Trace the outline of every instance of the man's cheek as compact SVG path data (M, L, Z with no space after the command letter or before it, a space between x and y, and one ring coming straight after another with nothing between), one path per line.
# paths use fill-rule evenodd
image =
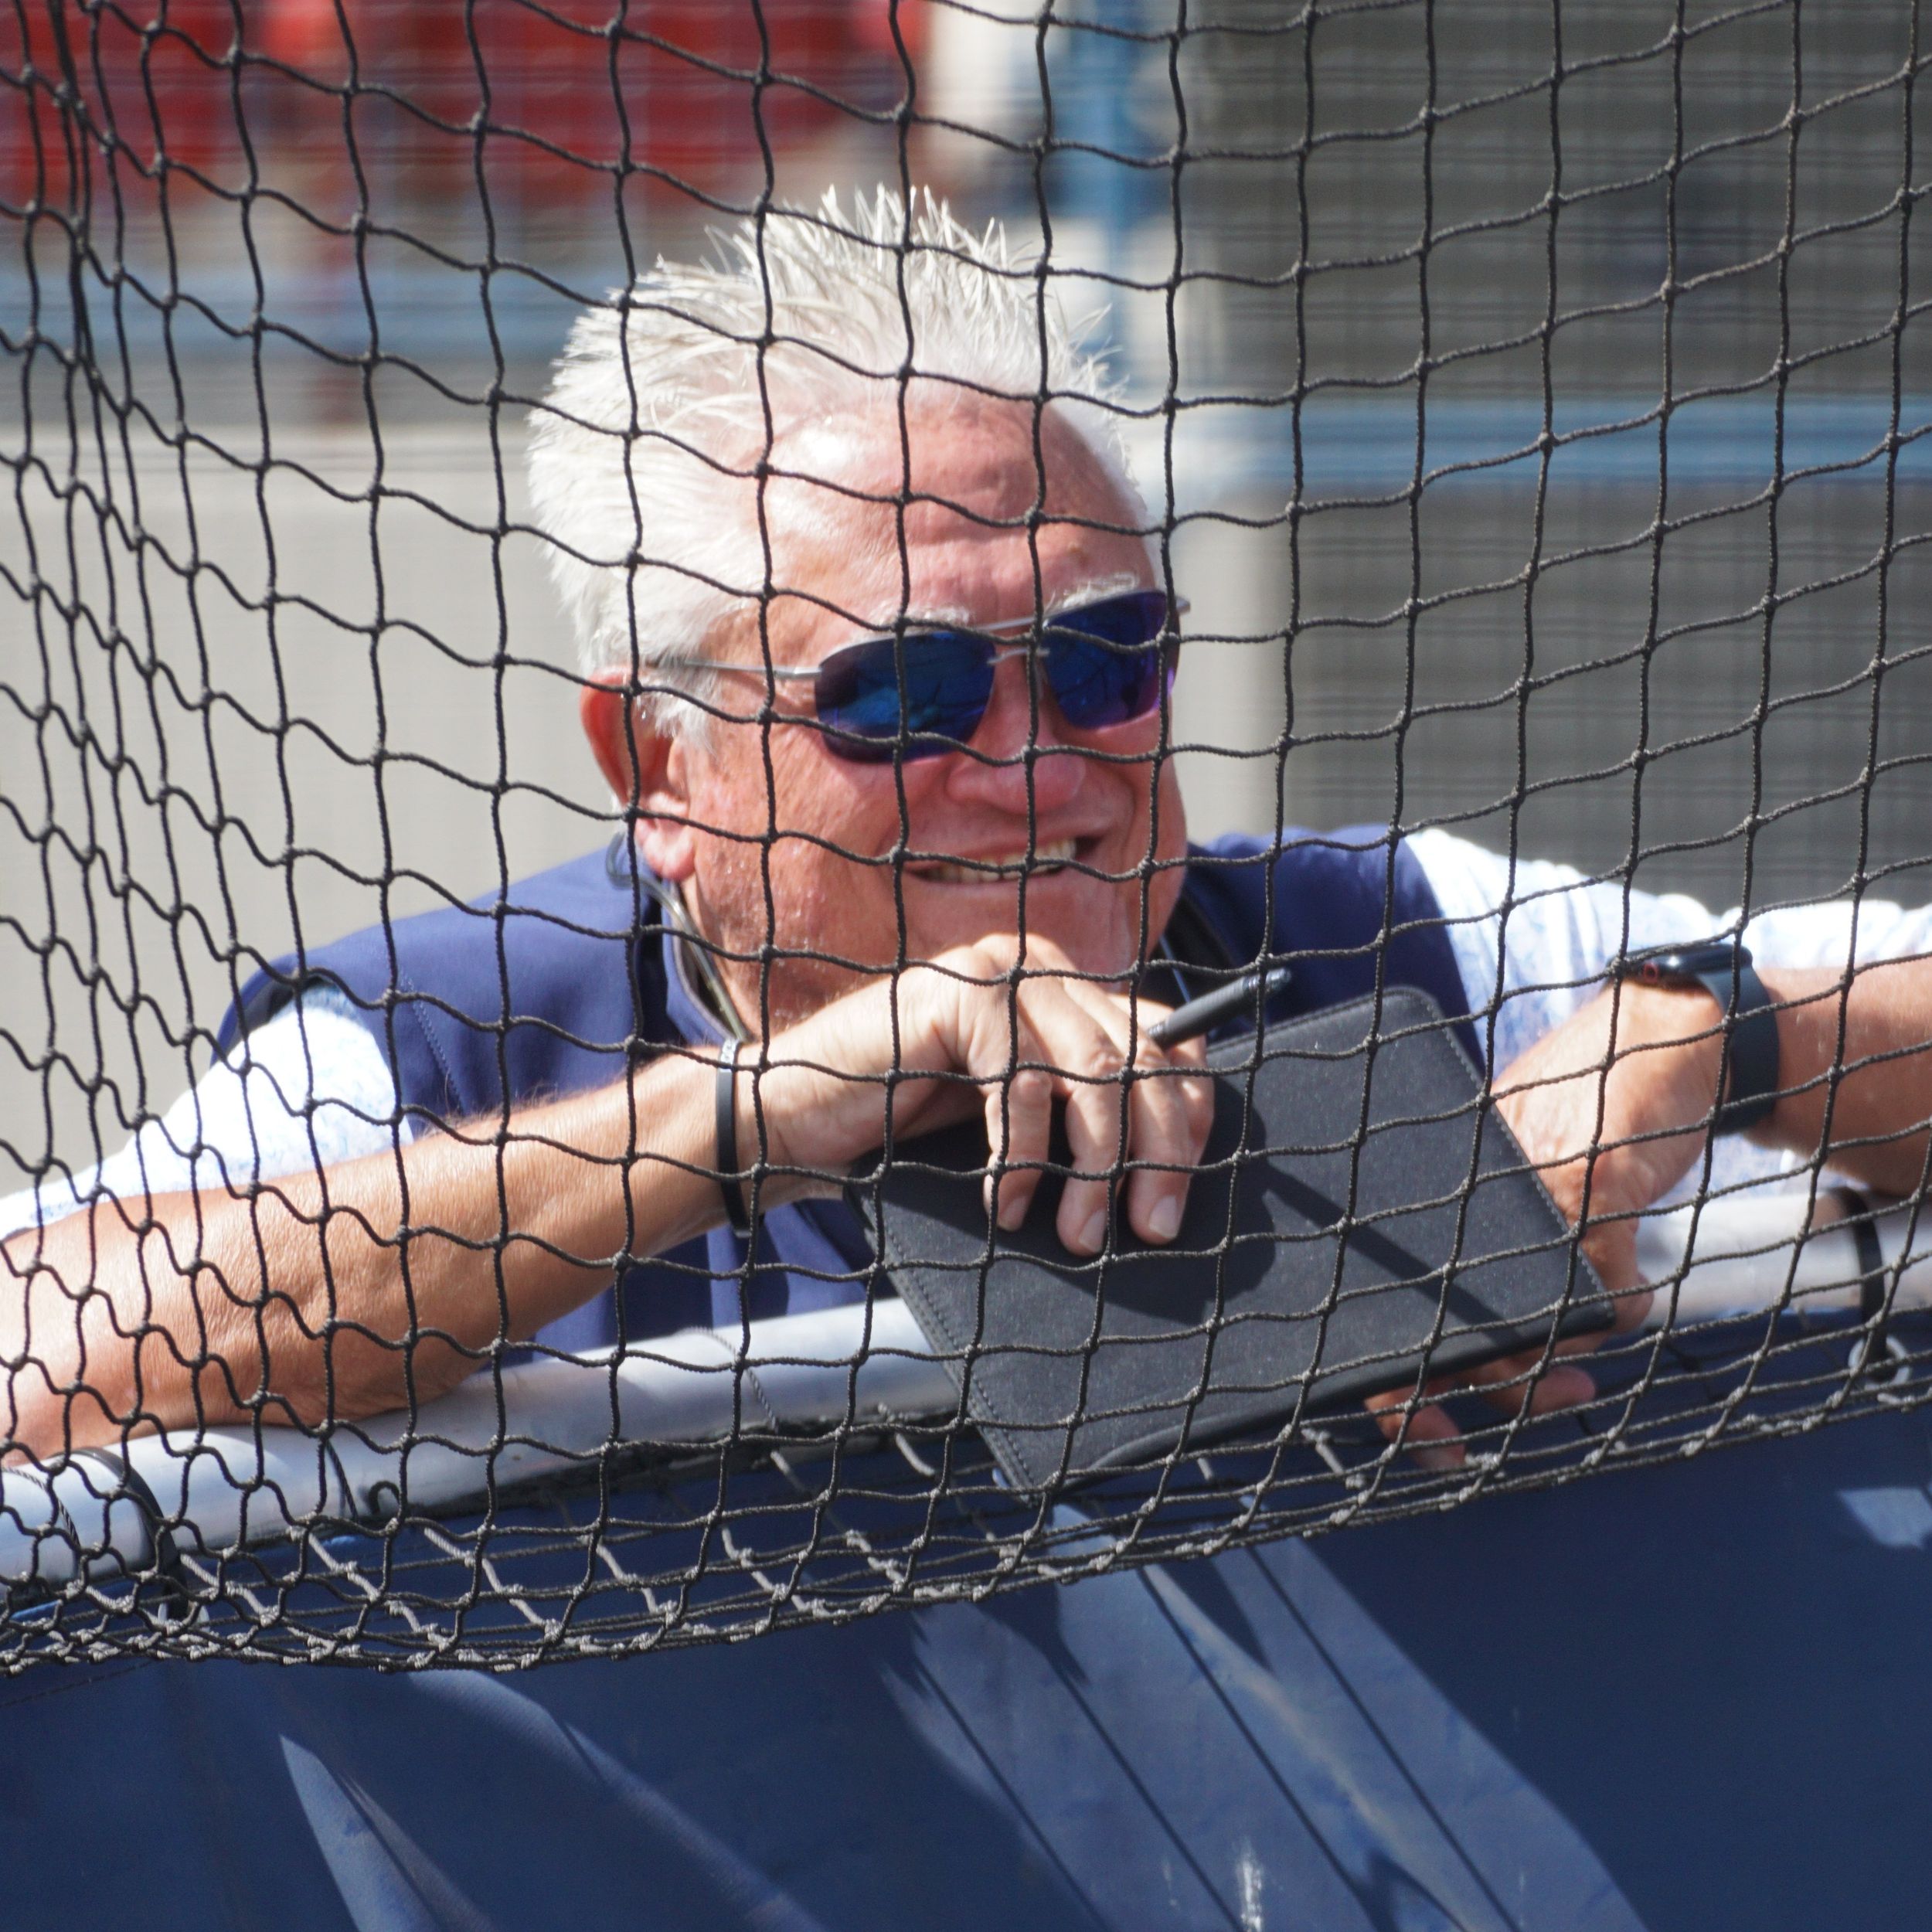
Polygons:
M771 879L777 944L788 951L804 955L835 955L875 970L889 964L896 953L898 924L891 869L821 845L815 838L784 840L774 849ZM758 897L759 917L763 920L764 902L762 886Z

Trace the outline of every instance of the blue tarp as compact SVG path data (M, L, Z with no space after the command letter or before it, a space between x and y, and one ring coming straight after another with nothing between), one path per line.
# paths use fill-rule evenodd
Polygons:
M332 1928L842 1928L1220 1927L1420 1928L1896 1928L1928 1922L1922 1784L1932 1688L1932 1450L1924 1418L1907 1413L1322 1539L734 1645L508 1675L134 1662L29 1670L1 1689L0 1808L9 1926Z

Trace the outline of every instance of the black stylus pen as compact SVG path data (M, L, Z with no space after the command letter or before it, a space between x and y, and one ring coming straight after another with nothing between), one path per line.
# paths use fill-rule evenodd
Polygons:
M1259 968L1211 992L1187 1002L1147 1029L1147 1037L1155 1044L1165 1048L1203 1036L1227 1019L1253 1010L1258 992L1264 1004L1291 981L1292 968L1284 963L1261 971Z

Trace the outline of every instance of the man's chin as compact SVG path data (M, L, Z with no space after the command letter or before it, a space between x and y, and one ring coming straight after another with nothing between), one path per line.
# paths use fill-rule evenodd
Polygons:
M1015 937L1023 927L1031 939L1046 941L1082 974L1104 981L1129 979L1141 964L1142 893L1138 881L1105 880L1076 867L1035 869L1022 882L992 873L956 883L924 875L905 874L903 903L895 902L890 882L876 870L841 881L843 893L821 886L807 901L816 918L785 923L765 995L774 1027L795 1023L837 998L890 973L904 941L904 958L928 961L955 947ZM755 958L762 938L762 900L740 907L745 916L730 926L723 943L740 956L728 970L735 999L747 1016L760 1009ZM1157 945L1182 882L1177 870L1156 874L1145 920L1148 952Z

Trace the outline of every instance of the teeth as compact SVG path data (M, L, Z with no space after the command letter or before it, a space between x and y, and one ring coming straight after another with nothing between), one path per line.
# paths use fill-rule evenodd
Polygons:
M920 868L919 876L934 882L966 885L985 884L1004 879L1016 879L1029 871L1035 876L1072 861L1075 855L1075 840L1066 838L1038 845L1029 866L1025 852L981 860L973 865L944 864Z

